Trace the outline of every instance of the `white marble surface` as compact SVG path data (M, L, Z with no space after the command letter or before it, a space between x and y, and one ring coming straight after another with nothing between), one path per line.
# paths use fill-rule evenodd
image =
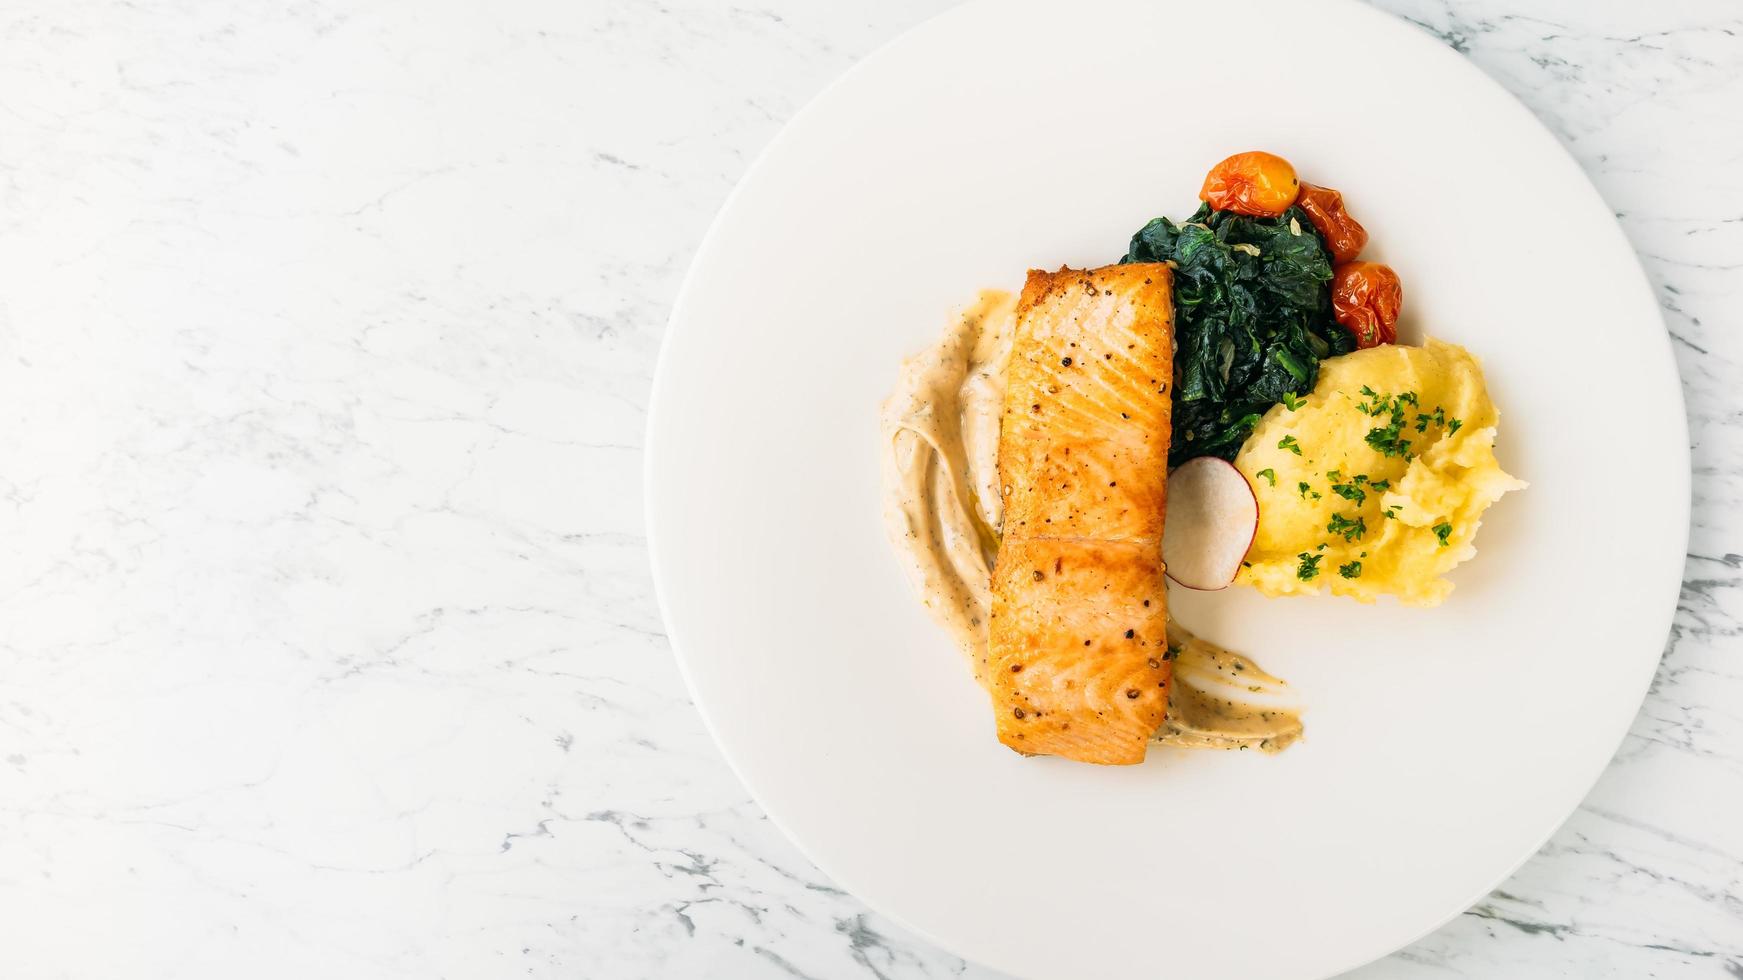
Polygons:
M942 6L942 0L839 4L752 0L731 8L695 0L70 3L14 0L0 7L0 932L3 977L992 977L911 936L834 888L773 830L721 761L682 689L651 594L642 535L640 452L650 377L669 303L700 234L747 162L805 100L868 50ZM1743 977L1743 313L1743 10L1727 0L1620 3L1381 0L1466 54L1527 102L1582 162L1621 218L1664 305L1688 395L1695 459L1694 528L1680 610L1656 684L1620 754L1587 802L1537 858L1481 905L1360 977Z

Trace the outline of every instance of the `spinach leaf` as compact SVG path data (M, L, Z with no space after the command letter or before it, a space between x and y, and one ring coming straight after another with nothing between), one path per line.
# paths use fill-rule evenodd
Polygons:
M1205 454L1232 460L1263 413L1289 393L1304 394L1314 388L1320 359L1354 350L1354 338L1333 320L1330 305L1331 256L1306 215L1294 206L1277 218L1254 218L1202 207L1183 223L1161 216L1135 233L1123 262L1171 262L1174 266L1175 346L1171 466Z

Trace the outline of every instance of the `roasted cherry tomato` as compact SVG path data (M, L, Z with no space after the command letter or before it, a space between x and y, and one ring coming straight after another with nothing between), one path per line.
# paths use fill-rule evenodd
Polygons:
M1345 211L1341 193L1336 190L1301 182L1299 194L1295 202L1307 215L1330 251L1334 265L1354 260L1365 245L1368 237L1364 227Z
M1201 189L1200 198L1216 210L1229 211L1249 216L1272 217L1280 215L1295 201L1299 187L1295 171L1291 164L1282 158L1262 151L1251 151L1236 154L1223 160L1210 170Z
M1335 319L1355 336L1358 348L1368 348L1397 341L1396 326L1402 303L1401 283L1395 271L1386 265L1372 262L1354 261L1335 266L1331 294Z

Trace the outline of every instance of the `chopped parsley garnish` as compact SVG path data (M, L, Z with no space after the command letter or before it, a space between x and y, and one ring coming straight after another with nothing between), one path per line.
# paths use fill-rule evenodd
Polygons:
M1255 475L1266 479L1271 487L1276 487L1276 475L1273 469L1267 468L1257 472Z
M1319 564L1324 556L1303 552L1298 555L1299 562L1296 573L1298 578L1303 581L1310 581L1319 574Z
M1449 545L1449 537L1453 529L1452 524L1443 522L1435 525L1432 529L1438 540L1441 547L1445 547Z
M1166 661L1171 661L1177 658L1182 648L1178 645L1169 645L1166 649L1163 658Z
M1372 417L1387 416L1386 424L1370 430L1365 437L1365 442L1375 451L1389 457L1413 458L1410 441L1402 436L1406 427L1405 406L1418 406L1418 395L1414 392L1405 392L1396 396L1373 395L1373 404L1362 403L1359 407ZM1364 388L1364 392L1372 390Z
M1303 499L1310 499L1317 500L1322 499L1322 495L1318 492L1312 490L1309 482L1298 482L1298 495Z
M1461 419L1447 417L1442 407L1437 406L1433 412L1426 415L1419 415L1417 422L1417 432L1423 432L1430 423L1444 427L1449 435L1458 431L1464 423Z
M1278 448L1287 450L1298 456L1302 456L1302 450L1293 435L1286 435L1277 444Z
M1371 481L1369 485L1375 492L1384 492L1390 488L1390 484L1389 480L1382 479L1377 481ZM1365 478L1357 478L1359 480Z
M1401 509L1401 505L1393 505L1383 509L1382 513L1384 518L1391 519L1396 519L1398 513Z
M1359 484L1366 478L1358 476L1352 483L1333 483L1330 488L1334 493L1359 505L1365 501L1366 493Z
M1365 533L1366 529L1364 518L1358 517L1352 520L1340 514L1334 514L1326 528L1329 533L1342 535L1346 541L1361 539Z
M1292 412L1297 410L1305 404L1305 400L1297 395L1293 392L1283 392L1282 401L1287 410Z
M1385 456L1399 456L1410 458L1410 441L1399 437L1400 429L1399 423L1393 423L1387 426L1373 428L1365 437L1365 442L1375 451Z
M1340 565L1338 569L1340 575L1346 579L1353 579L1359 577L1362 571L1362 565L1360 561L1353 561Z
M1388 395L1375 392L1371 387L1364 385L1360 390L1367 400L1357 404L1357 408L1365 414L1376 417L1385 414L1402 404Z
M1404 413L1395 406L1391 411L1388 423L1371 429L1364 438L1367 445L1375 451L1386 457L1400 456L1410 458L1410 440L1401 437L1404 421Z

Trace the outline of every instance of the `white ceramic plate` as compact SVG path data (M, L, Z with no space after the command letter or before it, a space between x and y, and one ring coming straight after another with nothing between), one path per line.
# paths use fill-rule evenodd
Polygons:
M667 623L696 700L732 764L769 814L826 873L869 904L966 957L1027 977L1322 977L1388 953L1468 907L1538 848L1593 784L1634 715L1664 643L1685 549L1689 483L1685 423L1672 357L1652 295L1612 215L1571 159L1525 109L1455 54L1388 16L1349 4L972 3L929 22L871 56L798 115L741 183L698 254L666 337L650 420L647 499L656 576ZM1533 485L1494 507L1450 601L1436 610L1175 591L1178 617L1292 681L1309 703L1307 741L1277 757L1155 750L1144 766L1119 769L1019 757L996 743L984 695L903 578L880 524L877 413L902 357L935 338L950 311L985 286L1018 287L1027 267L1108 263L1149 217L1190 213L1204 170L1227 153L1252 147L1286 155L1307 179L1338 187L1406 286L1406 340L1432 332L1478 352L1502 412L1501 462Z

